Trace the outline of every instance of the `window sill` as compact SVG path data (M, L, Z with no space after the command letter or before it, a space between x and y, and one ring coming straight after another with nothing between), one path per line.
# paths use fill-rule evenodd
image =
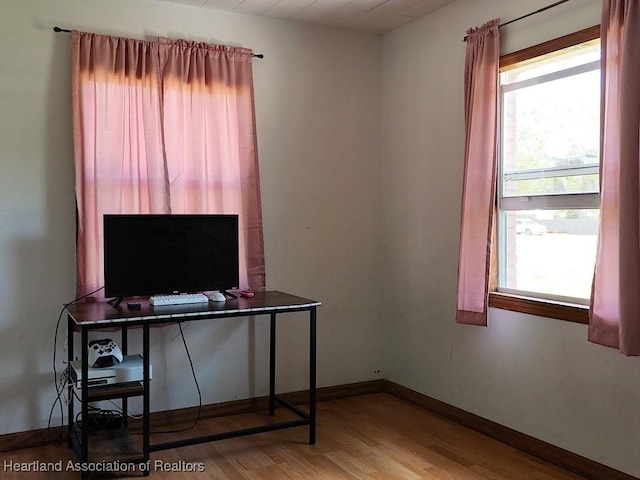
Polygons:
M589 310L587 306L526 297L498 292L489 292L489 307L497 308L540 316L583 324L588 324L588 314Z

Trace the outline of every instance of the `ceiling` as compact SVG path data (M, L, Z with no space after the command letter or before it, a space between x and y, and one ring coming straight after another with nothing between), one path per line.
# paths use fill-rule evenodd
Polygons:
M402 25L427 15L443 6L454 2L456 0L156 0L196 7L240 13L308 23L317 25L341 28L371 33L384 34Z

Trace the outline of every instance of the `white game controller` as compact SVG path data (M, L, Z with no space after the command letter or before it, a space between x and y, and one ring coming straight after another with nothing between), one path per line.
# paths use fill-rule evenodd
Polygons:
M118 345L110 339L91 340L88 345L88 366L94 368L100 368L112 366L123 361L123 355Z

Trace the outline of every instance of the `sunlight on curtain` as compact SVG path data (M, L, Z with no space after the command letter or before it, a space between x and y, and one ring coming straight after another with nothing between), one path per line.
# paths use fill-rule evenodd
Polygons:
M109 213L214 213L238 214L240 222L240 287L259 291L265 288L264 255L254 108L251 51L247 49L162 39L158 42L148 42L77 32L73 32L73 52L74 132L76 167L76 185L79 220L78 249L78 295L90 292L103 284L102 248L102 214Z
M81 296L104 285L103 265L102 218L105 213L168 213L169 201L163 149L158 45L150 42L89 34L80 32L72 32L72 77L76 198L78 214L77 251L77 295Z
M240 256L240 283L243 288L264 289L265 280L258 164L255 126L251 51L245 48L203 44L178 40L161 39L161 50L163 83L164 127L172 213L239 213L241 250L247 253Z

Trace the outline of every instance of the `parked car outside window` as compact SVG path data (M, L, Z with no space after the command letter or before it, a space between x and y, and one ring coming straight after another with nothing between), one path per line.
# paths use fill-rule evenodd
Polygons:
M516 234L535 235L542 235L547 233L547 230L545 226L530 219L516 219Z

